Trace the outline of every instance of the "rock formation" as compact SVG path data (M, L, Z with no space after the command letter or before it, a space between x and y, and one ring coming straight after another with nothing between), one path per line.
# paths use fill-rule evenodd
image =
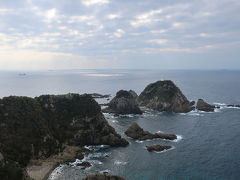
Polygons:
M134 139L139 140L141 141L150 139L159 138L163 139L172 140L177 139L177 136L173 134L169 134L157 133L153 134L147 131L144 131L137 123L133 123L127 130L127 131L124 133L128 136Z
M147 150L151 152L154 151L159 152L170 149L171 147L172 146L167 146L157 145L153 145L151 146L146 146Z
M85 169L92 166L91 163L90 163L86 161L83 162L79 163L78 162L77 166L82 166L81 170L82 169Z
M125 180L125 179L119 176L104 174L91 174L93 175L89 175L85 178L82 180Z
M130 90L131 91L119 90L116 95L109 103L107 108L103 110L105 112L117 114L142 114L142 112L139 107L136 100L137 96L137 95L134 91Z
M227 104L227 107L231 107L240 108L240 105L229 104L228 106Z
M154 83L148 85L144 90L139 96L138 98L138 102L140 106L144 106L151 109L161 111L172 112L181 113L185 113L190 111L194 109L193 104L194 106L194 102L189 102L178 87L171 81L169 80L166 80L162 81L158 81Z
M89 95L68 94L66 95L43 95L35 98L11 96L0 99L0 149L1 155L0 174L1 180L9 179L8 180L16 179L20 180L24 178L24 169L31 159L43 159L60 152L64 149L64 144L68 144L73 146L94 145L106 144L112 146L124 146L128 145L128 142L115 132L114 128L111 127L105 119L101 112L101 109L97 102Z
M213 112L216 107L213 105L211 105L207 103L202 99L198 99L196 107L197 110L208 112Z

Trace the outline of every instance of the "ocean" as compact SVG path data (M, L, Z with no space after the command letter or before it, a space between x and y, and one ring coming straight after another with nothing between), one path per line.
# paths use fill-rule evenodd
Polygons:
M112 148L105 146L86 147L95 151L84 158L94 165L86 170L82 170L76 164L79 160L69 165L61 165L57 167L49 178L49 180L80 180L88 174L96 172L108 172L112 174L119 175L129 180L240 180L240 108L228 108L225 104L240 104L240 71L218 70L211 71L209 70L67 70L55 71L32 71L28 72L10 71L0 71L0 97L12 95L34 97L42 94L91 93L111 94L112 98L119 89L134 90L139 94L148 84L156 81L170 79L179 87L189 100L195 100L202 98L212 104L216 104L222 107L214 112L210 113L195 111L177 114L173 113L162 113L154 111L147 111L142 115L134 115L114 117L110 114L104 114L108 121L116 130L120 134L130 142L129 146L122 148ZM133 122L137 122L143 129L152 132L158 132L173 133L178 135L178 139L174 141L163 140L159 139L148 141L138 142L123 135L126 130ZM144 146L153 144L172 145L172 149L160 153L148 152Z

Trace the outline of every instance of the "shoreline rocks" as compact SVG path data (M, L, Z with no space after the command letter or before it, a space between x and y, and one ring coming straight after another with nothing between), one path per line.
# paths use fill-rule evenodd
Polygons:
M171 146L167 146L157 145L152 145L150 146L146 146L147 150L150 152L154 151L159 152L173 148Z
M213 105L211 105L207 103L202 99L198 99L196 107L197 110L208 112L214 112L215 108L217 108Z
M138 98L138 102L140 106L144 106L148 108L162 112L162 111L169 112L181 113L185 113L189 112L194 109L193 104L194 106L194 102L189 102L187 98L186 98L178 87L170 80L165 80L163 81L158 81L154 83L149 84L139 96Z
M91 175L86 176L88 177L81 179L84 180L125 180L125 179L119 176L104 174L93 174Z
M177 139L177 136L173 134L171 134L157 133L153 134L148 131L144 131L137 123L133 123L126 131L125 133L127 136L140 141L152 139L158 138L170 140L174 140Z
M117 92L115 97L108 103L108 107L102 111L108 113L113 113L118 115L133 114L142 114L142 112L139 107L136 99L137 99L138 96L137 95L134 91L130 90L130 91L121 90Z

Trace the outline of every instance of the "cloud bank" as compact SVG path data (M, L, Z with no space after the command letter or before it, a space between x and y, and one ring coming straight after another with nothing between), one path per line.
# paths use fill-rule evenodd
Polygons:
M0 69L55 69L90 68L148 68L171 69L201 69L240 68L240 56L239 52L240 44L240 1L234 0L181 0L183 1L174 0L170 1L148 0L129 1L125 0L84 0L74 1L54 0L50 1L44 0L12 0L14 1L0 1Z

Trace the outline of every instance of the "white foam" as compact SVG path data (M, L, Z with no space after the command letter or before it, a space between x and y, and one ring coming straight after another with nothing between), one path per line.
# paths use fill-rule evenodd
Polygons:
M111 120L111 122L115 123L119 123L118 122L117 120Z
M84 146L85 148L91 150L95 151L101 149L106 149L110 147L109 145L97 145L95 146Z
M172 141L174 142L178 142L182 140L183 138L183 136L181 135L176 135L177 137L178 138Z
M112 172L108 169L100 171L100 173L108 173Z
M125 115L120 115L120 117L126 117L131 118L137 116L137 115L132 114L129 114Z
M58 176L61 176L61 174L65 165L61 165L59 166L53 170L53 171L49 177L48 180L51 180L58 179Z
M231 107L226 107L224 108L231 109L240 109L240 107L233 107L229 106Z
M180 115L184 115L195 116L202 116L204 115L200 114L201 112L197 110L193 110L187 113L180 113Z
M137 140L135 142L139 143L143 143L145 141L141 141Z
M212 104L219 106L226 106L228 104L215 102Z
M116 160L114 163L116 165L126 165L128 163L126 162Z

